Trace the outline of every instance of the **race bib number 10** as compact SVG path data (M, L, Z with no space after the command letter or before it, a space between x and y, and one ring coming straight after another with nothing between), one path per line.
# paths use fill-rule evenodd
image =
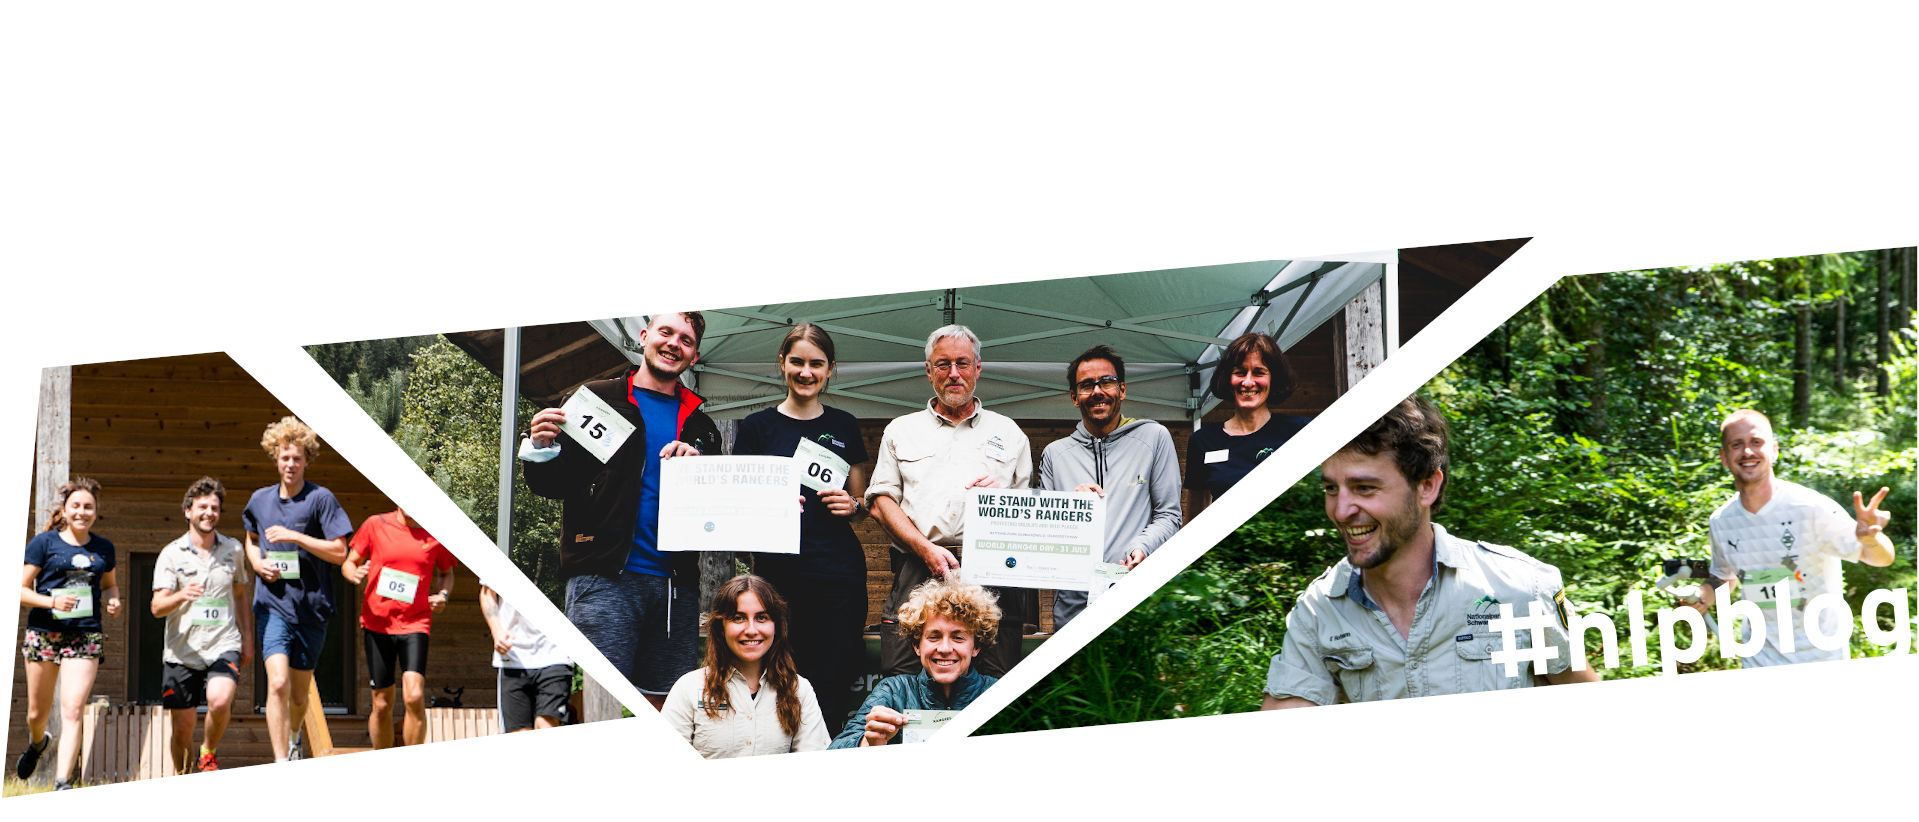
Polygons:
M561 409L566 417L561 430L602 463L608 461L634 432L636 427L590 390L580 389L571 395Z
M828 449L811 441L802 439L798 444L794 457L801 484L817 492L844 488L850 465Z
M409 604L414 602L421 577L396 570L391 567L383 567L376 589L379 595L401 602Z
M266 564L278 570L280 580L300 580L300 565L297 551L287 551L267 550L266 555Z
M231 610L228 598L202 598L193 602L191 608L191 626L224 626L231 620Z

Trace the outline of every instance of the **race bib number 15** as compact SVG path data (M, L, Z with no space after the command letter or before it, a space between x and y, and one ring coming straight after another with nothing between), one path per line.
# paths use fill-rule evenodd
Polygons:
M561 429L572 439L601 462L607 462L634 432L636 427L590 390L580 389L571 395L561 409L566 417Z

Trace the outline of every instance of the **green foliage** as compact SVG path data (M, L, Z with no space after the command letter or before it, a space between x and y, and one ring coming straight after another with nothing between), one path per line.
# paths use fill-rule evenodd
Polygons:
M1732 493L1717 452L1719 421L1731 410L1749 406L1769 411L1782 440L1779 474L1849 504L1853 490L1892 489L1882 506L1895 514L1887 532L1899 554L1889 568L1847 564L1845 597L1856 614L1869 591L1885 588L1915 590L1915 465L1919 463L1914 315L1909 305L1895 311L1891 361L1881 366L1872 360L1877 252L1567 278L1438 375L1422 390L1446 411L1454 430L1446 501L1433 517L1461 536L1515 546L1560 568L1576 611L1607 614L1618 628L1623 662L1629 663L1627 593L1642 592L1652 664L1604 670L1608 680L1658 673L1656 612L1672 600L1654 589L1662 558L1709 558L1706 520ZM988 734L1257 709L1268 663L1280 646L1293 596L1342 555L1322 510L1317 477L1309 477L1268 506L980 730ZM1721 658L1716 635L1699 663L1679 665L1681 673L1738 666ZM1815 350L1794 350L1800 309L1813 309ZM1835 344L1840 294L1848 296L1845 350ZM1794 367L1809 358L1826 378L1795 382ZM1811 410L1809 425L1791 429L1789 412L1802 398ZM1856 629L1853 646L1857 657L1883 653ZM1877 396L1874 383L1883 369L1890 395ZM1891 629L1891 609L1881 609L1879 625ZM1692 640L1682 625L1680 647Z
M496 510L499 484L501 379L441 337L413 353L396 440L488 537L497 538ZM533 495L516 469L513 484L513 530L510 557L556 605L565 599L558 576L559 502ZM525 426L537 409L523 399L518 404L515 427Z
M488 536L496 538L497 516L501 379L443 338L434 336L356 342L308 347L309 353ZM533 495L515 471L511 559L558 605L565 598L557 576L560 503ZM537 409L523 399L518 404L516 426L524 426Z

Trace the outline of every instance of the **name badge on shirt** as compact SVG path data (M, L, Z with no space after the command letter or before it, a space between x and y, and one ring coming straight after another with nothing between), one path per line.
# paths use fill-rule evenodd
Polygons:
M943 710L910 710L902 712L907 722L902 730L902 743L910 744L927 741L931 735L945 725L959 711Z
M1005 443L999 436L995 435L987 440L983 446L983 451L988 458L997 461L1005 461L1007 457L1007 448Z
M381 596L411 605L414 601L421 577L386 566L382 568L380 577L376 584L377 593Z
M843 488L850 468L849 464L825 447L806 439L801 439L794 455L795 469L803 486L818 492Z
M300 565L297 550L290 551L268 550L266 554L266 564L278 570L280 580L300 580Z
M566 420L560 428L602 463L608 461L635 431L636 427L591 390L582 389L574 392L561 408Z
M192 602L190 626L223 626L229 623L232 615L229 598L202 598Z
M51 589L51 595L55 597L64 596L72 596L76 598L76 603L72 609L67 611L52 610L55 619L63 620L84 618L94 616L93 599L90 586L72 586Z
M1229 449L1220 449L1206 452L1204 456L1204 464L1210 464L1221 463L1227 461L1229 457Z

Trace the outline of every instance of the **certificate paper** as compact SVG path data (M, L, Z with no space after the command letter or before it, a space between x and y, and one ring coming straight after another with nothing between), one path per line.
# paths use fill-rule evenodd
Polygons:
M962 578L971 584L1083 591L1093 586L1093 563L1104 556L1103 502L1097 494L1033 490L977 489L967 498L962 557Z
M902 712L907 720L902 731L902 744L910 744L923 742L947 723L959 711L947 710L909 710Z
M560 409L566 418L560 429L602 463L606 462L635 431L637 427L590 390L583 388L574 392Z
M1128 573L1129 569L1122 563L1095 562L1092 569L1093 573L1091 587L1088 593L1088 604L1098 600L1106 590L1116 583Z
M792 458L775 456L684 456L661 460L658 545L661 551L735 551L798 554L800 534L800 487Z

